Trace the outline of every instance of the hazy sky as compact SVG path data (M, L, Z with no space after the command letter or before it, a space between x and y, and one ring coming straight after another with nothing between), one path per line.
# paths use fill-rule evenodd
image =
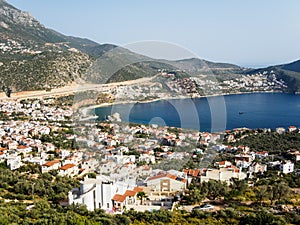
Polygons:
M125 1L119 0L11 0L6 0L11 4L24 11L28 11L44 25L67 35L85 37L100 43L111 43L119 45L124 45L134 42L148 40L154 40L174 43L195 52L201 58L221 62L230 62L245 66L259 66L283 63L300 59L300 0L294 0L285 1L281 0L189 0L129 0Z

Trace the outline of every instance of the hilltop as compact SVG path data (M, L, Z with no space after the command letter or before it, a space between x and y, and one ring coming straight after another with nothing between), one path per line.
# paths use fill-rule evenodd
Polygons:
M28 13L20 10L12 6L4 1L0 1L0 53L1 57L0 62L0 67L1 71L0 78L0 83L1 87L8 87L14 91L35 90L42 90L60 87L72 83L82 76L87 68L91 65L93 58L115 47L114 45L100 45L90 40L71 37L66 36L47 28Z
M281 91L295 92L299 92L300 88L299 60L293 63L254 70L241 67L233 64L223 63L216 63L196 58L178 60L174 61L159 59L154 59L111 44L99 44L86 38L82 38L67 36L46 27L28 13L20 10L14 7L3 0L0 0L0 87L3 91L12 90L13 92L39 90L49 90L76 83L107 83L127 81L147 77L152 77L163 71L170 73L176 73L176 79L195 77L199 79L203 77L213 77L222 82L226 80L233 80L238 79L242 76L252 75L257 73L262 74L275 74L272 79L282 80L288 84L288 88Z

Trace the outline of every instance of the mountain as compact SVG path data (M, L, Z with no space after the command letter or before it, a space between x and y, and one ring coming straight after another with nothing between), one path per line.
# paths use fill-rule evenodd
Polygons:
M188 74L207 73L222 74L239 73L243 70L235 65L210 62L198 59L190 59L174 61L152 59L152 58L137 54L126 49L109 44L102 45L90 40L81 38L66 36L53 30L47 28L29 14L18 9L12 6L3 0L0 0L0 68L1 72L0 77L0 86L7 87L15 91L49 89L63 86L75 82L79 78L88 82L93 82L102 83L131 80L143 77L149 77L157 74L158 70L164 69L168 71L183 70Z
M164 70L168 72L176 71L178 77L195 76L200 74L210 75L214 75L221 80L235 78L241 74L245 73L245 69L232 64L220 63L215 63L195 58L172 61L160 59L155 59L129 51L128 49L109 44L99 44L93 41L83 38L67 36L46 27L29 14L18 9L9 4L5 0L0 0L0 84L3 90L10 89L14 91L37 90L46 90L67 85L79 81L77 80L98 83L105 83L122 81L154 76L160 71Z
M87 39L73 37L64 35L57 32L51 29L48 29L33 17L28 12L24 12L14 7L3 0L0 0L0 40L5 42L9 39L11 39L32 48L36 47L40 48L45 49L45 44L50 43L62 44L59 46L54 46L63 48L65 43L65 47L71 47L76 48L85 53L96 56L96 57L112 49L117 46L108 44L102 45Z
M298 60L291 63L281 65L272 67L277 71L278 75L278 77L282 79L288 84L289 90L290 92L295 93L299 93L300 91L300 60Z
M281 69L295 72L300 73L300 60L296 60L298 61L295 61L291 63L286 64L279 66Z
M23 12L9 4L4 0L0 0L0 84L3 89L8 88L14 91L34 90L49 89L63 86L74 82L84 74L86 69L90 66L94 58L116 47L117 46L108 44L102 45L90 40L66 36L55 31L47 28L40 23L27 12Z

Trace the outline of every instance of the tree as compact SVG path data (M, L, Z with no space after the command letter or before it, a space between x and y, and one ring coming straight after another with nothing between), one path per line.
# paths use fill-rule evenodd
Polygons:
M282 224L286 224L285 220L281 217L274 216L274 215L265 211L259 211L254 214L252 213L245 216L241 219L239 224L242 225L263 225Z
M244 194L247 189L248 186L247 185L244 180L240 180L236 178L232 178L231 181L230 187L230 191L228 192L226 197L229 197L227 198L232 199L234 197L240 196Z
M142 205L143 204L143 200L148 198L147 194L144 192L142 191L137 193L137 198L141 201L140 204Z
M290 192L290 189L286 183L282 182L278 183L277 182L272 185L270 185L268 189L269 195L271 202L271 204L273 204L275 200L282 200L286 197L287 197Z
M226 183L220 181L210 180L206 183L207 187L207 197L208 197L213 200L214 200L219 197L225 196L227 192L228 187Z
M264 185L263 185L256 187L254 190L254 191L256 198L261 205L262 205L262 202L264 198L268 197L268 186Z
M199 189L195 187L190 190L189 191L189 196L187 200L188 200L188 204L195 204L199 203L203 200L205 196L202 194L201 193Z

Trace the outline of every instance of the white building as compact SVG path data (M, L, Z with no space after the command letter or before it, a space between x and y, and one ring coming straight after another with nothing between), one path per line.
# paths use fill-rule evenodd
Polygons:
M63 165L63 166L59 168L58 173L61 176L67 176L72 177L78 175L79 171L78 166L74 164L67 164Z
M232 165L233 164L229 161L222 161L218 162L215 162L214 166L215 165L217 167L221 168L225 168Z
M17 147L17 152L19 153L23 153L21 154L25 155L33 150L32 149L30 146L26 146L20 145Z
M59 151L59 154L61 159L64 159L70 156L70 154L71 154L69 150L68 150L63 149Z
M153 155L145 154L141 154L139 158L139 162L143 162L144 161L148 164L150 163L155 164L156 160L155 162L155 156Z
M297 128L294 126L289 126L288 128L288 132L293 132L297 131Z
M47 162L41 166L41 172L44 173L49 172L53 170L58 170L61 165L61 164L60 160L55 160Z
M167 173L163 173L156 176L150 177L147 178L145 182L146 182L148 187L150 187L153 191L160 192L164 191L168 192L172 192L183 191L186 187L187 183L187 179L179 177Z
M115 162L111 161L107 161L107 162L101 165L100 166L99 171L101 174L105 173L103 174L108 174L114 172L117 167L117 164Z
M236 178L240 180L242 180L246 178L247 177L246 173L242 172L241 170L234 166L232 166L227 168L213 169L207 169L207 170L203 172L205 173L200 175L200 181L202 182L206 182L210 180L224 181L228 183L230 183L231 178Z
M250 173L261 173L261 174L267 171L267 165L258 163L259 162L255 162L253 163L249 166L248 171Z
M237 154L239 155L235 155L235 163L237 167L248 168L250 166L252 162L255 158L255 154L251 155L247 154Z
M80 182L80 189L74 189L68 193L68 204L82 204L86 205L88 210L92 210L100 208L106 211L113 211L114 208L112 200L115 195L118 194L122 195L129 189L135 188L126 183L115 182L107 176L99 175L95 178L97 179L85 177L83 181Z
M282 127L278 127L277 129L276 127L276 131L278 134L282 134L285 133L286 129Z
M11 156L7 156L7 166L8 166L10 170L14 170L20 168L22 166L21 157L20 155L9 155Z
M134 155L117 155L113 156L114 161L119 165L123 165L129 163L135 163L136 159L136 156Z
M294 172L294 163L293 163L290 161L284 161L286 162L282 162L280 166L280 170L281 172L287 174L285 173L290 173Z
M99 165L99 161L93 158L89 158L91 159L86 160L81 164L81 168L91 172L96 170L97 169Z

